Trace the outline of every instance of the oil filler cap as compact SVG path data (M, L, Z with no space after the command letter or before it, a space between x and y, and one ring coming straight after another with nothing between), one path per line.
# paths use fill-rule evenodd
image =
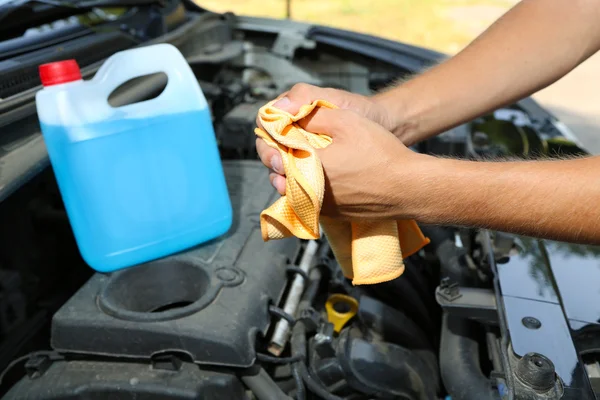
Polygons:
M335 333L339 333L341 330L350 319L355 316L358 310L358 301L350 296L339 294L333 294L328 299L325 306L329 322L333 324Z
M49 63L40 65L38 69L41 82L44 87L65 83L76 81L82 79L81 71L75 59L73 59Z

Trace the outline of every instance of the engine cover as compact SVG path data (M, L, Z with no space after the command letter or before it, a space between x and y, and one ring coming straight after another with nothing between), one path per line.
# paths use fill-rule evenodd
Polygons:
M301 242L294 238L263 242L259 225L259 213L275 200L276 193L269 183L263 165L255 161L223 162L234 212L233 228L224 237L177 255L110 274L96 274L55 314L52 324L52 347L61 352L136 358L150 358L165 352L179 352L187 354L194 363L224 366L247 367L253 364L255 358L254 345L257 332L265 334L271 321L268 309L269 303L278 303L285 289L287 280L286 265L293 261L300 250Z
M3 399L17 400L84 399L154 400L167 399L175 400L220 399L247 399L242 382L232 373L204 370L191 363L183 363L172 370L165 370L157 368L149 368L148 364L127 362L87 361L60 361L50 364L47 369L25 377L6 394Z

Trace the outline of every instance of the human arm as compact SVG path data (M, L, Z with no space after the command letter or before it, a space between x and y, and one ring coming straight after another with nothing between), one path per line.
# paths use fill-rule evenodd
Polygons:
M348 111L321 109L310 118L301 122L308 131L331 134L334 143L319 153L328 180L322 214L338 218L361 219L415 219L422 223L455 225L485 228L564 241L600 244L600 186L597 181L600 170L600 156L566 160L477 162L440 158L413 152L407 148L390 133L375 123Z
M393 213L415 218L424 223L457 225L484 228L563 241L600 244L600 187L597 183L600 172L600 157L591 157L578 159L542 161L478 162L436 158L425 156L422 162L423 170L413 184L412 193L396 194L402 197L406 196L405 207L400 207ZM397 184L407 178L401 171L390 182L390 186L401 187Z
M342 109L348 109L377 123L393 133L407 145L411 145L492 110L520 99L556 81L600 48L600 7L597 0L523 0L514 7L456 56L397 86L371 97L362 96L335 89L321 88L305 84L298 84L288 92L282 94L276 106L294 114L301 106L318 99L328 100ZM285 178L282 171L275 168L281 164L277 152L258 139L257 149L262 162L274 171L270 176L273 184L282 194L285 190Z
M600 3L596 0L523 0L505 14L462 51L455 56L396 87L373 97L374 101L384 109L389 120L386 127L393 132L408 146L502 106L510 104L543 88L562 77L591 55L600 49Z
M294 114L302 105L321 98L329 101L344 109L349 109L378 123L398 137L408 146L532 94L558 80L600 49L600 3L596 0L522 0L494 23L460 52L454 56L416 76L371 97L360 96L339 90L319 88L302 83L280 97L288 100L280 105Z

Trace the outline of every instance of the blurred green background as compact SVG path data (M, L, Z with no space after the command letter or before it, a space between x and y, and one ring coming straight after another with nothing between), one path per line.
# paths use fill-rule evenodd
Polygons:
M461 49L512 6L517 3L517 0L342 0L291 0L291 15L294 20L314 23L371 34L408 43L427 47L452 55ZM213 11L221 12L230 11L242 15L286 18L286 0L196 0L199 4Z

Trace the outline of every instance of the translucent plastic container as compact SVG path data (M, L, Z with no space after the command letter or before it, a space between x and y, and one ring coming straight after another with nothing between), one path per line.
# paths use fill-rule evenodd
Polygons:
M65 206L80 251L85 261L94 269L101 272L110 272L166 256L216 238L229 230L232 222L232 210L207 102L187 62L176 48L166 43L118 52L108 59L91 80L83 81L76 62L71 60L40 66L40 74L44 88L37 93L36 101L42 132ZM108 96L115 88L133 78L164 71L169 80L163 92L153 99L117 108L110 107Z

